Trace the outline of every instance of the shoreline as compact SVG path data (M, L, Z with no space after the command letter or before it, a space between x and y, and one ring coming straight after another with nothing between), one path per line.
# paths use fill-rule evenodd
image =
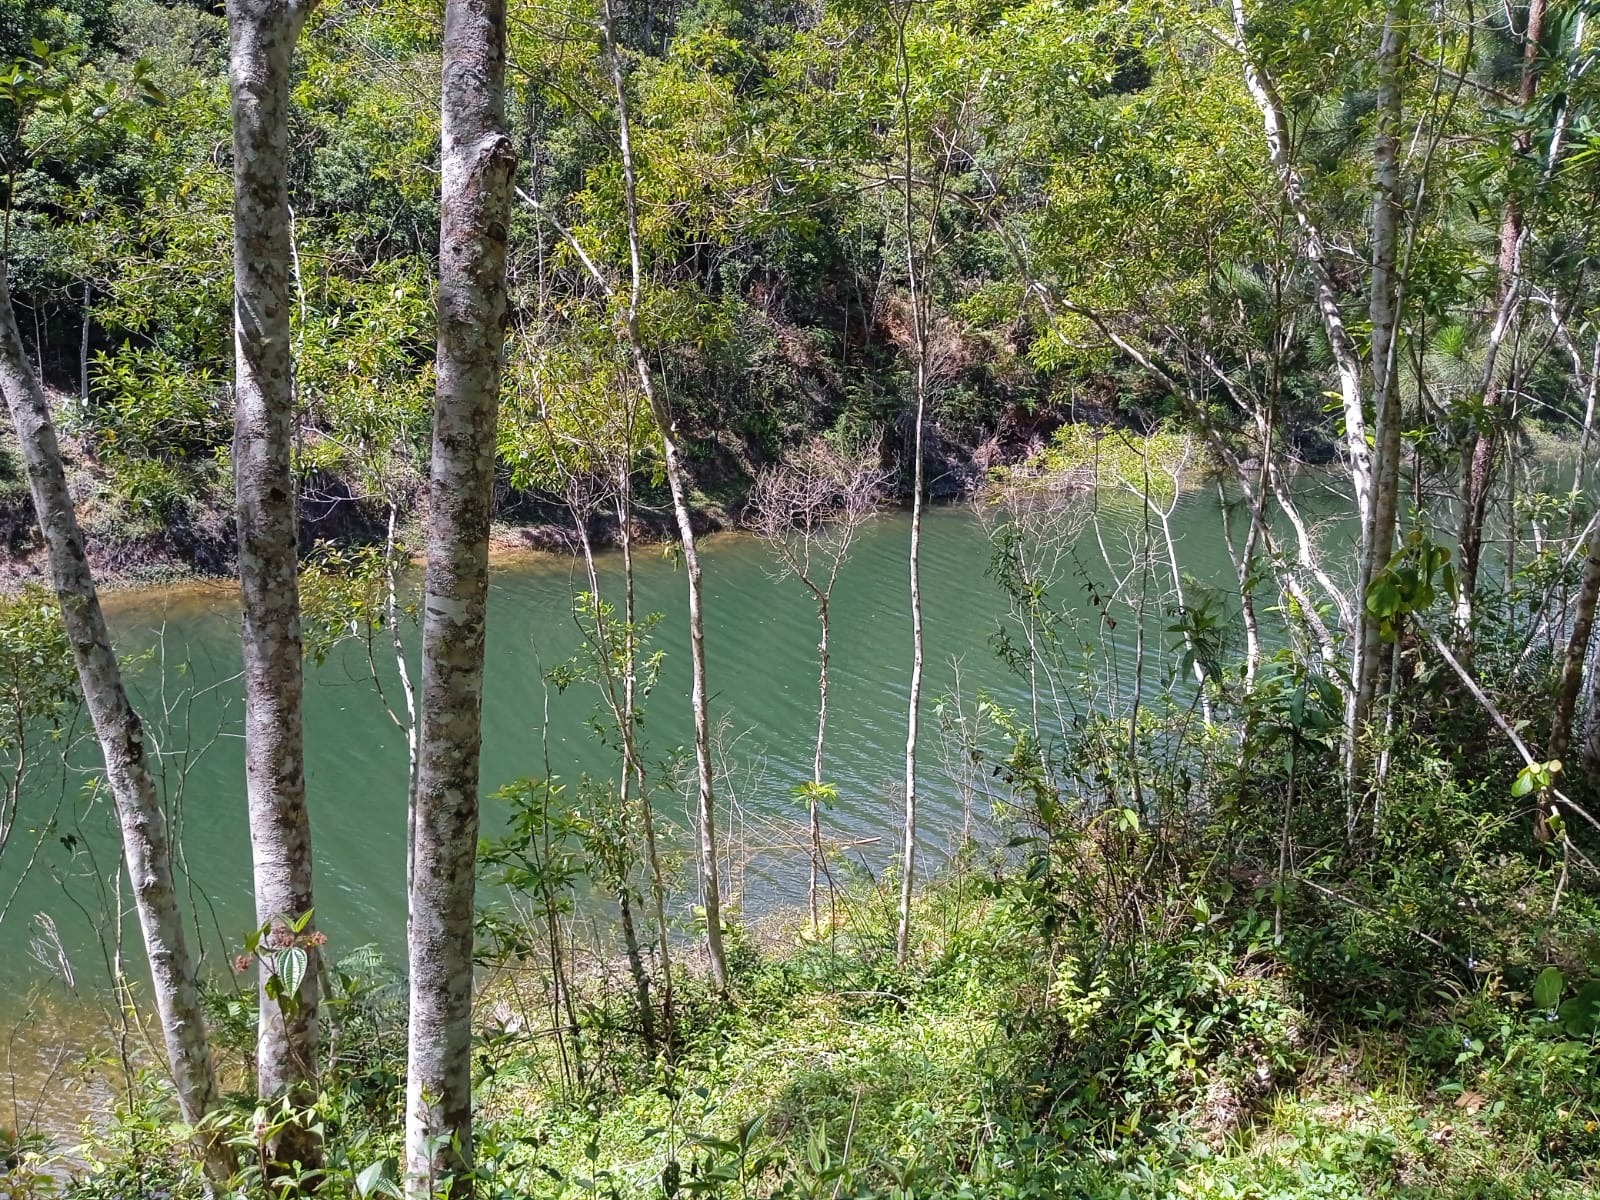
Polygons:
M135 512L104 495L102 473L88 457L65 446L69 476L92 500L78 512L96 582L104 596L182 590L236 580L231 489L183 497L163 516ZM555 497L537 492L506 491L502 485L490 533L491 560L578 558L582 544L566 506ZM1046 446L1036 422L1026 440L995 434L974 447L938 435L927 452L930 506L968 501L984 492L992 467L1018 465ZM343 483L326 488L333 502L301 505L299 516L302 558L319 545L355 548L382 544L388 529L387 509L363 499ZM48 571L25 486L1 498L0 532L8 531L10 555L0 561L0 595L13 595L29 584L49 585ZM690 516L699 536L748 530L743 511L752 468L711 465L697 482ZM635 546L654 546L677 541L677 522L663 498L653 504L637 501L632 520ZM424 498L414 493L399 514L400 540L410 548L421 545ZM590 523L594 549L614 549L618 542L615 518L598 512ZM910 505L898 482L886 490L886 510ZM0 469L12 457L0 439Z
M174 540L174 531L185 523L124 538L100 536L89 521L84 531L102 602L109 615L140 606L153 595L160 595L183 611L208 611L238 588L228 541L220 537L200 554ZM493 566L571 563L581 559L581 542L574 525L542 515L539 519L498 519L491 522L488 559ZM14 596L27 586L51 586L42 546L32 545L0 561L0 597ZM929 511L979 503L992 488L990 476L969 460L965 472L946 472L947 485L929 497ZM755 536L730 502L705 496L692 514L698 536L711 541L734 535ZM675 525L666 512L641 509L635 520L634 547L655 548L677 542ZM1578 443L1546 430L1537 430L1531 448L1536 458L1560 470L1569 466ZM355 532L316 537L320 523L303 522L303 554L319 545L358 547L382 540ZM595 551L614 554L620 545L614 521L600 517L590 533ZM885 513L909 512L909 501L893 492L881 509ZM1088 493L1097 489L1092 480L1073 483L1074 492ZM406 519L415 544L417 512ZM1304 462L1299 471L1317 472L1323 464ZM411 567L421 567L423 554L411 551ZM1193 480L1185 482L1185 492L1198 486Z
M207 571L172 556L161 556L153 569L125 571L107 562L104 549L90 542L90 555L102 604L108 615L140 607L154 595L173 601L182 611L203 613L216 607L219 601L236 596L238 584L236 573ZM581 543L575 531L553 522L495 522L490 529L488 551L490 567L581 563ZM14 596L27 586L51 587L42 549L37 548L0 566L0 596ZM755 537L747 525L731 519L720 505L696 509L697 537L705 544L735 537ZM633 535L634 548L653 550L677 542L672 531L652 523L642 523ZM613 528L601 527L590 536L596 555L616 554L621 546ZM929 508L946 508L968 503L978 494L973 492L932 503ZM420 551L408 553L410 569L420 569L426 560ZM909 510L896 502L882 508L885 515Z

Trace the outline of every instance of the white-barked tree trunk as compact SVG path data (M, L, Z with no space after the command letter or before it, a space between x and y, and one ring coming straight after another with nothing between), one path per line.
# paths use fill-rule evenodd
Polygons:
M298 520L292 449L297 423L291 331L292 269L287 150L293 55L309 6L280 0L231 0L228 6L234 161L235 414L234 459L242 616L246 783L257 920L263 926L296 924L313 909L311 832L306 802L302 723L303 666L298 580ZM256 1087L260 1096L305 1105L315 1096L318 1011L318 951L307 923L298 938L308 959L292 1001L281 1003L267 993L278 958L261 954ZM311 1165L320 1159L320 1140L307 1125L289 1123L270 1148L275 1160Z
M472 1195L471 1023L473 979L473 933L489 530L506 306L506 261L514 151L505 127L506 14L504 0L446 0L444 27L441 114L441 218L436 399L428 507L413 877L410 893L410 1012L405 1133L405 1189L414 1200L432 1200L444 1186L453 1198Z
M103 753L107 782L116 808L126 864L152 978L152 992L182 1118L195 1132L195 1146L211 1186L224 1186L232 1173L232 1151L206 1120L219 1099L205 1020L174 882L166 818L146 757L142 725L128 698L101 608L70 493L47 399L25 353L6 281L4 264L0 262L0 386L12 416L50 566L53 583L85 699Z

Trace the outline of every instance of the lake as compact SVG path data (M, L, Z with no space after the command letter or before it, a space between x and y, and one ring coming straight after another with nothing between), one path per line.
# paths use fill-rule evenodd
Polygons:
M817 629L813 607L794 580L777 581L770 551L752 536L727 533L703 544L709 684L729 776L721 794L735 900L752 916L804 897L804 810L790 789L809 778L815 725ZM114 595L107 608L159 761L176 828L191 915L212 968L222 971L254 923L243 779L236 592L232 584ZM360 644L348 641L309 673L305 701L307 780L316 858L317 916L335 954L372 942L403 963L406 761L403 737L379 703ZM55 1011L103 1007L115 941L119 844L108 798L88 799L95 746L84 741L73 754L76 770L33 775L16 834L0 868L0 897L15 895L0 930L11 985L5 1002L13 1022L29 988ZM906 565L909 518L890 511L865 526L835 590L827 776L840 796L827 818L829 835L850 843L850 858L875 873L893 859L899 826L910 644ZM584 771L607 777L614 762L588 725L596 710L594 693L580 684L559 695L544 679L580 646L571 600L585 585L580 562L541 556L497 561L491 585L482 779L485 795L515 778L553 773L573 784ZM956 841L962 813L957 790L942 769L934 704L957 683L970 701L980 687L1021 702L1023 692L989 645L1006 601L987 573L991 549L983 521L970 506L934 508L926 517L923 574L926 637L925 736L920 766L924 869L936 866ZM677 562L654 546L637 554L639 612L663 614L653 643L666 654L644 721L645 752L654 761L691 744L684 578ZM1112 645L1096 645L1101 627L1089 591L1107 589L1101 544L1122 558L1139 524L1138 506L1106 502L1100 538L1088 527L1078 534L1054 595L1081 615L1086 670L1126 653L1134 622L1119 622ZM1226 594L1233 583L1216 497L1201 489L1180 502L1173 524L1184 569ZM657 804L688 850L688 808L681 791L658 785ZM124 919L125 953L137 970L141 955L136 926ZM397 696L390 657L381 646L377 661L389 696ZM620 559L602 559L602 588L619 583ZM1167 648L1175 639L1157 613L1149 637ZM485 832L493 833L502 816L492 799L485 806ZM694 896L675 896L677 916L687 921ZM1166 568L1157 558L1152 594L1165 589ZM1086 494L1071 502L1085 513L1098 502ZM38 861L21 871L36 843Z

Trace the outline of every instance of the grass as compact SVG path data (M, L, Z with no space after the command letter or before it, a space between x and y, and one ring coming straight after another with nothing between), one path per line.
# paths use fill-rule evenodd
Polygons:
M1600 1188L1600 1056L1594 1031L1578 1037L1495 974L1405 982L1412 1004L1362 989L1331 1004L1327 987L1297 975L1287 938L1309 938L1324 948L1348 939L1312 922L1289 927L1281 945L1253 896L1200 920L1189 910L1150 904L1140 933L1117 943L1070 923L1045 936L1027 878L963 869L936 882L919 897L914 952L906 969L894 966L892 917L877 894L866 896L830 940L793 924L762 936L731 930L732 1000L723 1004L680 961L677 1054L672 1064L645 1054L633 1027L628 988L596 974L582 990L581 1083L562 1074L553 1037L485 1027L476 1057L481 1198L549 1198L808 1197L948 1200L1075 1197L1085 1200L1580 1200ZM358 1197L361 1172L398 1154L405 1035L398 989L375 976L340 1015L345 1053L324 1079L330 1167L320 1197ZM85 1159L101 1164L69 1188L80 1200L170 1200L200 1194L160 1079L152 1074L118 1125L90 1130ZM505 972L484 997L483 1012L537 1014L548 1000L537 972ZM44 1197L41 1187L14 1189L0 1170L0 1196ZM495 991L516 978L527 991L513 1005ZM248 1144L252 1106L242 1098L235 1117ZM374 955L340 972L382 971Z
M886 928L868 929L830 945L805 942L742 956L735 1007L685 1030L686 1051L673 1071L641 1069L624 1085L576 1094L551 1086L533 1058L510 1056L483 1095L503 1155L493 1172L515 1195L640 1197L679 1194L750 1196L1301 1198L1591 1197L1597 1192L1594 1046L1558 1065L1549 1055L1556 1042L1510 999L1479 992L1379 1027L1346 1018L1314 1017L1272 966L1225 932L1181 937L1167 959L1144 964L1145 979L1110 979L1097 989L1063 986L1071 964L1058 956L1055 988L1038 977L1037 945L1018 938L1002 902L952 904L956 884L923 899L925 939L916 970L894 971ZM1498 1024L1490 1045L1471 1035L1487 1016ZM1434 1053L1453 1038L1463 1048L1453 1057Z

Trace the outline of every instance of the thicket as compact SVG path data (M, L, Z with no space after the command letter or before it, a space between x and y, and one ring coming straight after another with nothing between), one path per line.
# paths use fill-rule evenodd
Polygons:
M86 125L65 115L19 171L12 192L11 287L44 379L56 389L79 469L102 503L90 537L108 568L121 571L153 547L199 571L222 571L230 560L231 314L226 22L206 6L130 0L79 12L66 5L35 14L11 52L23 60L51 46L51 71L121 79L144 63L147 107L118 122ZM870 167L850 128L821 132L793 128L786 93L815 52L797 10L713 4L629 15L623 35L640 61L635 99L645 173L652 343L680 418L708 519L736 519L743 492L762 466L824 429L895 429L904 416L906 314L881 284L898 256L880 184L851 177ZM351 5L319 10L299 56L289 172L295 239L295 353L305 428L299 456L306 541L379 538L391 503L413 517L425 468L434 341L431 283L437 251L437 12L426 6L378 11ZM590 240L600 262L616 258L620 204L604 78L580 50L593 27L574 11L551 40L514 39L513 136L523 160L512 234L514 297L499 506L509 522L567 521L558 490L526 469L553 393L622 387L615 347L602 338L605 308L560 231ZM982 477L972 458L993 437L1016 453L1071 405L1052 373L1029 358L1030 320L989 314L959 331L959 363L942 392L937 487L953 495ZM1008 272L994 247L955 254L943 289L953 299ZM839 155L821 169L782 163L784 153ZM764 126L771 145L754 146L743 131ZM891 462L904 452L893 436L882 447ZM1099 381L1100 411L1115 390ZM547 19L530 9L513 23Z

